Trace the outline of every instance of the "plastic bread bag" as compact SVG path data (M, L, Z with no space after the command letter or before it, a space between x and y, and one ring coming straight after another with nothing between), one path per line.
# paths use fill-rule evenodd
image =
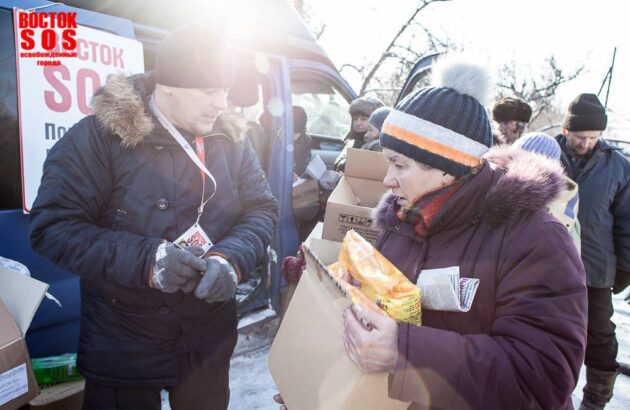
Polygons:
M334 275L344 279L341 275L348 274L359 284L360 291L371 300L386 313L395 320L417 325L421 325L420 289L410 281L388 260L366 240L353 230L349 230L344 238L340 252L338 266L334 268L340 270Z

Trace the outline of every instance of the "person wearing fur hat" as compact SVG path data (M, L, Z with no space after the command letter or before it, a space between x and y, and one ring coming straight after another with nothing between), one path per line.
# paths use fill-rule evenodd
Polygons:
M496 101L492 109L492 116L495 123L496 129L493 135L493 144L513 144L526 130L532 114L532 109L526 102L519 98L513 97L505 97Z
M334 167L336 171L344 172L345 166L347 148L360 148L366 143L365 139L365 135L369 128L369 124L368 120L371 114L377 109L383 106L383 102L376 98L366 97L359 97L351 102L348 110L351 116L351 125L349 130L344 139L345 145L342 151L335 161Z
M579 201L578 186L576 182L564 175L565 186L560 195L556 200L549 204L548 209L551 214L564 224L570 233L576 247L580 251L581 247L580 226L578 218ZM542 132L533 132L525 134L514 143L511 147L514 149L521 149L539 154L553 161L560 161L561 153L561 148L555 139Z
M579 255L566 228L546 211L546 206L558 196L564 185L561 164L526 151L511 152L488 150L492 143L492 128L482 103L489 89L489 76L483 67L466 61L442 60L433 67L433 85L417 90L398 104L386 118L380 137L388 170L383 182L390 191L378 205L375 216L381 231L375 247L415 284L425 271L439 269L459 272L460 277L480 279L470 311L422 310L422 326L396 322L388 316L355 305L344 312L343 340L349 357L364 372L390 372L389 397L412 402L410 408L453 409L572 408L571 394L576 385L586 342L586 292L584 272Z
M596 95L585 93L579 95L570 103L562 124L562 133L556 137L562 151L561 159L569 177L579 183L580 205L578 216L581 226L582 260L586 270L586 282L588 290L588 335L585 361L587 382L584 388L581 409L603 409L606 403L612 398L614 385L620 365L616 360L618 348L615 332L615 324L610 320L613 314L612 295L622 292L630 283L630 162L621 154L620 150L604 141L601 136L607 125L606 111Z
M128 77L113 77L93 96L93 114L82 119L51 149L44 166L44 176L30 215L30 239L34 250L65 269L80 276L82 312L77 366L86 380L83 409L161 409L161 389L168 389L171 409L227 409L229 397L229 362L237 339L236 284L259 263L272 236L277 218L277 205L252 147L243 137L245 131L225 113L227 92L233 81L235 63L231 49L217 33L199 24L180 27L167 36L157 53L154 72Z

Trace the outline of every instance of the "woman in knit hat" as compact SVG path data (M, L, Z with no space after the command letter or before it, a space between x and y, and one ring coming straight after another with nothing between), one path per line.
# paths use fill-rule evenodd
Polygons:
M425 271L439 268L458 273L461 278L476 278L480 282L470 309L423 310L421 326L396 322L388 316L354 306L344 312L344 342L348 355L363 372L390 372L389 397L412 402L411 408L436 408L445 409L572 408L571 394L575 387L584 352L586 321L586 295L583 266L566 228L545 210L564 186L561 167L534 155L505 155L492 164L484 158L492 142L492 129L482 102L489 89L489 77L482 67L465 62L441 61L433 70L433 85L417 91L398 104L385 120L380 139L389 168L383 184L390 190L378 206L375 216L381 232L375 246L415 284ZM371 323L371 331L362 326L362 320Z
M382 151L379 138L382 127L386 117L391 112L392 108L383 106L377 109L372 113L368 119L368 130L364 136L365 144L360 148L365 150Z
M549 204L548 209L553 216L566 226L579 252L581 248L580 227L578 219L578 207L579 203L578 184L564 174L564 186L559 197ZM512 149L519 149L543 156L553 161L560 162L561 154L561 150L560 146L556 140L545 133L539 132L532 132L525 134L512 145Z

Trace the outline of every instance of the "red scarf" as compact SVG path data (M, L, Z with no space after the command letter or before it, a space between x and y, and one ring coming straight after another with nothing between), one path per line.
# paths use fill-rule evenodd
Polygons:
M416 234L422 236L426 236L432 225L433 219L438 212L444 205L459 189L463 184L466 178L462 178L454 182L454 183L426 194L408 207L402 207L398 210L397 215L398 219L414 225Z

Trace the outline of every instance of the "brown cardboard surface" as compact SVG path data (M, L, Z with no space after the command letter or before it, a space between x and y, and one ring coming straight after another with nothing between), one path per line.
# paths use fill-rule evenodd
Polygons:
M27 348L23 338L42 299L49 286L5 267L0 267L0 410L15 409L27 403L38 394L38 389L31 366Z
M293 209L298 209L307 208L315 204L319 205L319 184L317 180L309 179L297 185L292 187L292 203Z
M30 410L78 410L82 409L85 380L64 383L42 389L40 394L30 401L28 408Z
M344 175L346 176L382 182L387 172L387 165L383 155L381 152L370 151L352 148L348 148Z
M406 409L409 404L387 398L388 374L363 374L348 358L343 347L342 334L343 325L342 312L348 305L348 301L334 283L311 257L307 257L307 269L303 274L272 346L268 359L270 372L288 408L294 410L328 409L341 410L391 410ZM336 261L340 244L329 241L313 238L308 247L325 265Z
M380 231L375 226L375 222L372 216L373 209L387 190L381 181L376 181L344 176L340 181L328 200L324 222L322 238L339 242L342 241L347 231L353 229L374 245Z

